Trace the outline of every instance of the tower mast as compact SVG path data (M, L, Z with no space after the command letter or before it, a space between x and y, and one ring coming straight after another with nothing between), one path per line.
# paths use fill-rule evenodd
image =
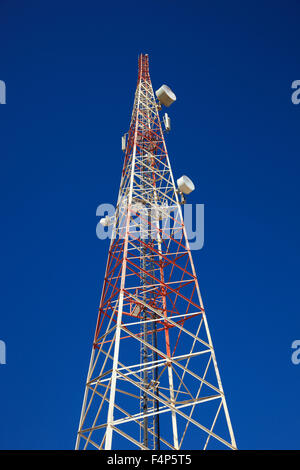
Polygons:
M149 73L149 59L147 54L141 54L139 58L138 81L129 131L113 228L92 350L76 444L76 449L178 449L191 448L193 441L196 448L236 448L236 444L210 334L182 214L179 193L174 181L159 115L160 105L155 98Z

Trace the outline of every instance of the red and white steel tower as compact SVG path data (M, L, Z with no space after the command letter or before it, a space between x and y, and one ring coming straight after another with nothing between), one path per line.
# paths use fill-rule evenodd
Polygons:
M236 448L236 444L202 300L182 214L182 196L174 181L159 115L161 104L155 97L150 79L148 55L140 54L138 80L128 137L118 199L113 224L113 234L111 240L86 385L76 444L76 449L209 449Z

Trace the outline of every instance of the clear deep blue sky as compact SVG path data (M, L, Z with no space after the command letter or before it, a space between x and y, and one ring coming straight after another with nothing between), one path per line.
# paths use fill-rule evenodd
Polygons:
M123 156L120 147L120 135L128 129L137 77L137 57L141 52L150 54L150 75L155 89L166 82L179 97L170 110L173 130L166 140L175 177L186 174L192 177L197 189L188 200L205 204L205 246L193 254L238 445L242 449L299 449L299 403L300 367L291 363L291 342L300 338L299 311L299 201L299 139L300 107L291 103L291 82L300 78L299 37L299 4L296 0L232 1L127 1L101 2L97 0L73 1L2 0L0 6L0 78L7 84L7 104L0 107L1 165L1 309L0 338L7 344L7 365L0 365L0 449L72 449L75 439L109 243L96 239L96 208L101 202L116 202Z

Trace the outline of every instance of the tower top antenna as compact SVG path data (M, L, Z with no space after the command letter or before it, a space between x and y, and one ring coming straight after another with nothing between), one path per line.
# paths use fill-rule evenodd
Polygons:
M141 78L145 80L150 80L149 69L149 58L148 54L140 54L138 60L139 73L138 74L138 80L142 79Z

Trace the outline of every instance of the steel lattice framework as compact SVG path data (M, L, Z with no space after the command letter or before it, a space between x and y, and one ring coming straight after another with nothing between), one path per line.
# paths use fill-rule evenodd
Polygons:
M175 185L159 116L159 105L155 98L149 74L148 54L139 56L139 73L120 186L97 323L88 373L76 445L76 449L179 449L236 448L235 440L192 258L182 215L180 197Z

